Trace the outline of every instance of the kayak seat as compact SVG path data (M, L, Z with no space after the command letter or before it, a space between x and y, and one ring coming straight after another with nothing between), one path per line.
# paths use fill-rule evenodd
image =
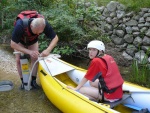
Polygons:
M109 104L111 109L112 108L113 108L118 105L122 103L129 98L132 98L130 94L124 94L122 98L123 99L117 100L119 101L111 102L106 101L102 102L105 104Z

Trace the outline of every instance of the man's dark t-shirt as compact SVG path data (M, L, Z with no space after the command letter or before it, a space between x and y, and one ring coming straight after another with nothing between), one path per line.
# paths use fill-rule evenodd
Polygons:
M23 44L24 45L31 45L37 42L38 40L38 38L36 38L33 40L29 42L26 42L26 43L22 40L20 39L24 37L24 33L25 31L24 30L23 21L20 19L16 21L16 24L13 31L12 36L12 41L15 41L13 42L19 43L19 42ZM56 34L53 30L50 24L46 21L45 20L46 24L45 28L43 32L47 37L51 39L55 38ZM31 30L30 25L33 19L29 19L28 25L29 31L34 37L35 33L34 35ZM27 36L26 38L28 38Z

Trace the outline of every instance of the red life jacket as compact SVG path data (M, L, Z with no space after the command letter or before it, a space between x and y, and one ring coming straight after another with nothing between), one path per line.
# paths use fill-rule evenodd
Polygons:
M40 14L36 11L32 11L28 10L27 11L23 11L19 14L18 15L15 22L14 23L14 27L16 24L16 22L18 19L22 19L23 23L24 31L25 31L22 38L20 39L26 43L35 39L39 36L37 35L33 35L29 32L28 23L30 18L37 18L41 17L44 18L44 16Z
M101 58L102 59L106 62L108 70L105 76L103 74L102 77L103 78L106 85L108 89L108 90L112 90L113 93L113 88L115 92L115 89L123 84L124 80L123 80L117 65L114 59L112 59L114 58L108 55L106 55Z

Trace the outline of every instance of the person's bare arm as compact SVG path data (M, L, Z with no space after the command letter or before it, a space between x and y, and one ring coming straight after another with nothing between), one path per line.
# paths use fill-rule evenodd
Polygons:
M42 57L48 56L49 54L56 45L58 41L59 40L57 34L53 40L52 40L47 49L44 50L41 54Z
M67 86L67 88L74 90L79 90L88 80L87 79L83 77L81 81L76 88L74 88L71 86Z
M16 50L26 54L30 54L30 50L26 49L26 48L21 46L15 42L11 40L11 45L10 43L11 48L15 49Z
M38 57L39 53L38 51L33 51L21 46L15 42L11 40L11 45L10 43L11 47L12 48L25 54L29 54L31 57L36 58Z

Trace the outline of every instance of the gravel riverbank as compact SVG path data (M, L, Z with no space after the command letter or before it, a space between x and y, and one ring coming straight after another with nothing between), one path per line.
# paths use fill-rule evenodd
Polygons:
M1 92L0 93L0 111L3 113L61 113L61 111L52 104L45 95L42 89L42 88L38 90L32 90L28 91L20 90L18 89L21 83L18 75L16 65L15 58L13 54L13 51L9 48L11 47L0 47L0 81L5 80L9 80L13 82L14 86L14 87L11 91ZM37 81L40 86L40 83L38 79Z

